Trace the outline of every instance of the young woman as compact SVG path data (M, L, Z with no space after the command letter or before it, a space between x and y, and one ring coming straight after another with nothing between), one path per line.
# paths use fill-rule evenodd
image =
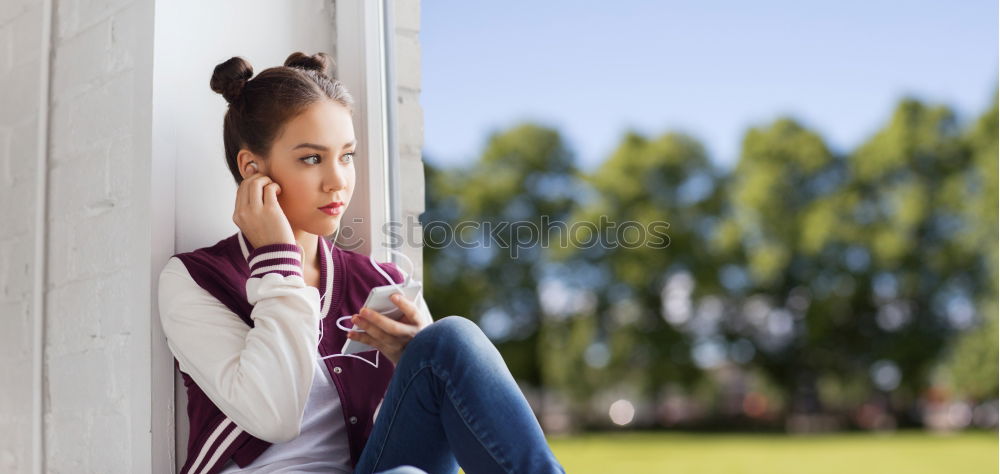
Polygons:
M332 61L323 53L312 56L294 52L281 67L267 69L255 77L248 62L237 56L216 66L210 85L229 102L223 128L226 162L238 186L233 219L240 231L212 246L173 256L161 273L159 283L160 316L168 344L187 387L190 434L183 473L286 472L457 472L459 464L467 473L543 473L564 471L548 447L543 433L496 349L474 323L457 315L434 320L423 299L393 298L404 315L398 322L362 306L371 288L388 284L383 273L400 283L404 275L390 262L374 268L367 257L338 248L323 236L334 234L355 190L354 152L357 145L352 122L352 98L340 82L326 75ZM339 353L349 338L378 349L349 356ZM337 318L350 315L350 332L337 327Z

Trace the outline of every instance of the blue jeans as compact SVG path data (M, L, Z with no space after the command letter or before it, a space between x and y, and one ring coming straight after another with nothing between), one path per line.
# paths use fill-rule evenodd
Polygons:
M468 473L565 473L549 447L541 428L498 351L473 321L457 316L447 316L424 328L408 343L391 379L371 434L355 468L355 473L366 474L377 472L410 473L424 471L432 474L457 472L459 465Z

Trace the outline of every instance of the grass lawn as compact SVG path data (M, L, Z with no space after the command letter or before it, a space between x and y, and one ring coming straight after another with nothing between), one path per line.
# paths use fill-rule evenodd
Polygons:
M800 436L769 434L622 433L583 435L549 440L554 453L570 474L600 473L652 473L719 474L758 473L779 474L820 473L824 474L899 473L911 474L928 473L996 474L998 470L998 438L995 432L979 432L942 435L916 431L891 434L841 434Z

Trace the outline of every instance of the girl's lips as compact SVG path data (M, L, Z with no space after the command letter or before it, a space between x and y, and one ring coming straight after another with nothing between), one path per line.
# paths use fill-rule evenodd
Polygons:
M321 211L331 216L339 215L342 213L343 207L342 205L339 206L337 206L320 208L320 212Z

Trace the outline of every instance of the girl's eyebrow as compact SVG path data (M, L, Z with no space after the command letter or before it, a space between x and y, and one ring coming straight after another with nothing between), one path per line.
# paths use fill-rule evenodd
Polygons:
M327 147L320 145L309 143L300 143L291 149L294 150L301 148L311 148L319 150L324 152L329 150Z
M325 146L309 143L300 143L291 149L294 150L301 148L311 148L326 152L329 151L329 148ZM341 149L346 149L356 144L356 139L350 142L345 144Z

